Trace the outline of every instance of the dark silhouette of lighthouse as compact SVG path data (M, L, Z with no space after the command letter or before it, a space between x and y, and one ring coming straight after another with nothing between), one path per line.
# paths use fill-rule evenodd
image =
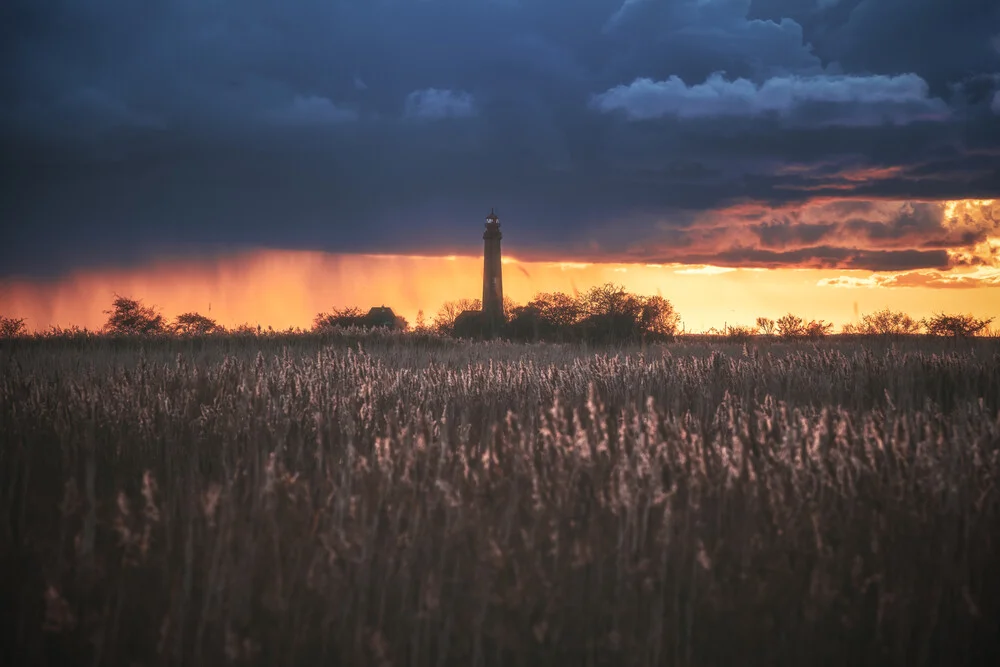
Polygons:
M486 218L484 235L484 261L482 311L484 333L490 337L497 336L505 320L503 301L502 268L501 255L501 236L499 219L491 208L491 212Z

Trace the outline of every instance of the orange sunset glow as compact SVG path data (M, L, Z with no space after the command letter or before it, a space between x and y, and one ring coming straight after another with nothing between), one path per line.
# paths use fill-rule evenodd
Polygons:
M228 327L246 323L267 328L310 327L316 314L334 307L388 305L414 325L421 310L429 323L444 301L481 296L482 257L470 256L351 255L264 249L210 259L166 260L139 268L77 271L55 280L6 279L0 283L0 314L25 318L29 329L37 331L73 325L99 330L115 292L158 307L168 318L190 311L202 312ZM582 292L597 284L616 283L637 294L660 294L672 301L680 313L684 329L693 333L735 324L752 324L757 316L778 317L789 311L808 319L825 319L839 326L857 319L858 315L890 306L919 318L937 312L969 312L986 317L1000 316L1000 268L983 262L960 269L887 273L865 271L781 268L753 269L697 265L519 261L512 232L504 260L504 293L521 304L540 292ZM991 238L975 253L985 257L1000 245L999 239ZM961 208L965 202L949 202L949 213Z

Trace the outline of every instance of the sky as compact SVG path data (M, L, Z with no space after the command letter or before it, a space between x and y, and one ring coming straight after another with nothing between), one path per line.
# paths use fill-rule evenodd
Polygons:
M573 291L607 280L671 299L694 330L796 310L841 323L884 306L906 309L918 316L957 309L1000 318L1000 5L992 0L298 0L7 0L0 7L0 225L0 314L27 317L29 326L99 325L115 291L156 303L169 315L208 308L224 320L305 327L318 309L388 304L410 318L480 290L483 216L495 205L503 226L507 294L522 302L538 291Z

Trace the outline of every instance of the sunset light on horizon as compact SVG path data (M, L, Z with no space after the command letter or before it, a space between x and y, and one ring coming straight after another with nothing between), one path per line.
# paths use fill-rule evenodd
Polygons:
M445 302L481 296L482 258L472 255L431 256L354 254L258 249L212 257L151 261L140 267L78 270L50 279L17 278L0 280L0 313L25 318L28 330L45 331L51 327L101 329L115 294L139 299L171 318L185 312L200 312L229 328L244 324L276 329L310 328L316 315L334 308L388 306L415 326L421 310L428 325ZM864 314L887 308L903 311L918 319L940 312L970 313L984 317L1000 317L1000 265L997 261L998 237L988 236L965 251L963 265L945 270L923 269L894 272L810 267L769 268L668 263L654 264L623 262L518 260L517 226L514 220L507 223L507 249L503 258L505 294L521 305L542 291L579 294L596 285L615 283L636 294L664 296L676 306L685 331L697 333L734 325L752 325L758 316L776 318L790 312L802 317L833 322L837 329ZM992 206L994 201L946 202L943 206L949 220Z

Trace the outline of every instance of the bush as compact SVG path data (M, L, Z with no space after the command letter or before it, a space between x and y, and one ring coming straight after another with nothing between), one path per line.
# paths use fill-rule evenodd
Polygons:
M758 317L756 321L756 328L764 335L769 336L774 335L776 328L776 322L772 319L764 317Z
M971 315L948 315L941 313L924 320L924 325L929 334L937 336L964 337L970 337L978 335L984 332L993 319L978 319Z
M194 312L188 312L180 315L176 317L174 322L171 326L171 331L176 334L183 335L204 335L223 332L224 328L219 325L215 320Z
M784 338L795 338L803 336L806 330L806 325L803 319L790 313L777 320L776 325L777 331L780 336Z
M27 336L27 331L24 319L2 316L0 316L0 339L6 339Z
M757 328L748 326L735 325L731 325L726 327L724 334L727 340L735 342L744 342L753 338L757 333Z
M144 305L141 300L120 296L116 294L111 309L103 312L109 316L104 328L105 332L115 335L152 335L166 333L166 328L164 318L154 307Z
M871 314L864 314L858 324L846 324L841 331L846 334L852 334L874 336L893 336L910 335L918 333L921 327L921 322L915 320L907 314L886 308Z

